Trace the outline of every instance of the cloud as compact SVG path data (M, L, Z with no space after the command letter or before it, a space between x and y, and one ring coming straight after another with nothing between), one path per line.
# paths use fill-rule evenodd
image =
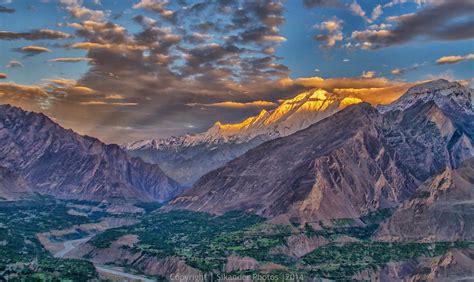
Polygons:
M48 52L53 52L49 49L44 47L39 46L29 45L30 46L26 46L19 49L19 51L25 53L29 55L34 55L43 53Z
M438 65L447 64L453 64L474 59L474 54L467 54L469 55L462 56L456 55L458 56L444 56L436 60L436 62Z
M40 110L55 118L63 127L72 128L81 133L96 136L108 142L121 142L128 138L146 138L156 134L156 128L160 128L160 136L183 134L190 130L186 125L193 124L192 132L204 130L214 123L217 117L226 122L233 122L255 112L259 106L255 101L267 101L271 104L283 97L294 95L296 90L304 88L300 85L290 85L283 87L275 81L289 75L290 71L275 54L275 48L287 40L278 29L285 21L285 8L280 0L239 1L208 1L202 5L191 4L182 6L177 2L135 0L136 8L156 13L160 16L146 14L152 18L134 17L135 24L122 25L114 22L105 10L103 19L92 19L90 14L77 14L85 1L61 0L61 5L69 14L68 22L60 26L75 30L72 36L77 40L60 45L70 49L86 50L85 57L93 61L86 73L76 81L53 77L37 86L49 95L39 100L31 99L23 105L28 109ZM134 127L134 136L124 135L118 128ZM173 12L173 20L165 19L168 10ZM192 103L215 106L188 107Z
M105 20L106 16L107 15L103 12L105 11L97 10L93 10L86 7L82 6L82 1L78 0L59 0L60 4L70 13L71 17L78 19L88 20L95 21L101 21Z
M19 106L28 110L38 111L42 111L46 109L49 97L49 95L43 88L36 86L31 86L12 83L0 83L0 103L5 104L10 104L14 105Z
M0 6L0 13L15 13L16 10L13 8L9 8L4 6Z
M139 105L139 103L131 102L116 102L112 103L108 103L115 106L135 106Z
M373 71L364 71L361 76L363 78L371 78L375 77L375 72Z
M16 40L20 39L33 40L46 40L63 39L72 37L70 34L59 31L52 30L48 29L40 29L38 30L34 30L27 32L16 32L4 31L0 31L0 40Z
M352 12L357 15L364 19L367 22L372 22L372 20L368 18L365 12L361 6L356 2L358 1L354 1L349 7Z
M49 60L48 62L77 62L88 61L92 61L92 59L91 58L77 57L70 57L66 58L57 58Z
M83 105L102 106L104 105L109 106L137 106L138 104L139 103L125 102L118 102L108 103L110 102L91 100L93 101L88 101L80 102L79 104Z
M49 96L47 92L43 89L41 87L24 85L12 83L0 83L0 91L3 92L7 92L12 94L10 95L26 96L30 95L36 97L40 97L44 98Z
M383 48L389 46L403 44L418 38L423 38L433 40L439 40L450 41L474 38L474 2L470 0L453 0L447 1L436 2L413 14L408 14L395 17L389 17L388 20L397 23L396 28L374 31L369 30L361 31L353 31L352 38L356 40L360 48L371 49Z
M317 41L324 42L320 47L327 49L334 47L338 41L343 41L342 26L342 21L336 18L326 21L324 21L316 27L325 33L319 34L314 37Z
M286 79L279 82L286 86L293 85L301 85L307 88L321 88L327 91L340 95L344 97L348 96L358 98L375 105L380 104L386 104L391 102L398 98L405 93L407 89L416 84L390 80L383 77L372 78L352 77L348 77L330 78L326 79L319 77L309 77L307 78L301 78L293 80Z
M4 67L9 68L14 68L23 67L23 65L20 61L14 60L12 60Z
M103 101L87 101L83 102L80 102L81 105L107 105L107 103Z
M261 40L264 42L284 42L288 40L284 37L279 35L265 35L261 37Z
M413 2L419 5L425 4L428 3L434 3L442 1L443 0L392 0L392 1L384 5L384 7L392 7L396 5L401 4L408 2Z
M405 73L404 69L397 68L392 70L391 69L391 74L394 75L401 75Z
M48 83L62 87L71 87L76 84L76 82L75 80L60 78L53 78L51 79L45 79Z
M371 16L371 20L374 21L380 17L383 13L383 9L381 5L380 4L376 6L373 10Z
M152 27L156 25L158 21L154 19L142 15L138 15L134 17L133 16L133 20L137 23L144 26L148 27Z
M423 66L424 66L428 63L425 62L423 63L418 63L414 64L411 66L403 68L396 68L392 70L391 71L390 73L395 76L403 75L404 74L410 71L416 70Z
M338 0L303 0L304 5L308 8L321 7L341 7L342 5L342 3Z
M0 79L5 79L9 77L4 73L0 73Z
M76 49L90 50L95 49L105 49L110 48L113 46L110 44L106 44L90 42L78 42L80 43L75 43L69 46L69 48Z
M278 104L273 102L258 100L260 101L244 102L239 102L229 101L214 103L207 104L197 103L192 103L186 104L189 106L200 106L211 107L232 108L236 109L251 108L272 108L278 106Z
M72 86L74 87L70 88L71 93L83 95L87 95L95 93L96 92L92 89L88 87L84 86Z
M125 97L121 95L117 94L110 94L112 95L108 95L104 98L107 99L116 100L120 100L125 99Z
M135 9L142 9L154 12L159 14L163 18L172 22L176 21L176 14L173 10L169 10L165 7L169 4L167 0L142 0L139 2L132 6Z
M415 13L408 13L406 14L398 15L394 16L390 16L385 19L390 22L399 23L404 21L416 15Z

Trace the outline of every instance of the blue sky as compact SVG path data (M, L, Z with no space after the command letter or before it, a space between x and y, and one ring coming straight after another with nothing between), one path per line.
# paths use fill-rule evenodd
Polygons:
M328 89L357 87L365 89L378 88L382 94L384 87L401 89L411 83L441 77L472 84L474 65L474 47L473 2L468 0L387 0L383 1L309 0L262 0L256 1L234 0L209 1L203 0L136 0L132 1L102 0L36 0L0 0L0 84L1 102L16 104L28 109L44 112L63 125L111 142L119 142L123 139L167 136L204 130L217 120L232 122L240 120L279 100L291 97L304 87L320 87ZM304 77L316 77L315 83L302 85L298 79ZM240 107L224 107L226 102L242 103ZM292 81L282 86L281 80Z

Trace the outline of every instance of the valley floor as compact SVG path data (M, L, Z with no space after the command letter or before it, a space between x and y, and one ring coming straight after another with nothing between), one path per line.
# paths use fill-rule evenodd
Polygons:
M204 277L218 279L250 277L256 280L305 280L319 278L338 280L363 280L397 278L408 278L415 281L444 276L459 279L472 277L474 266L474 244L470 242L381 242L372 239L379 223L391 215L391 210L381 210L357 220L343 219L328 223L277 225L268 224L264 218L239 212L230 212L220 216L188 211L154 212L159 206L151 204L139 205L134 213L118 214L108 207L95 203L72 201L61 201L42 197L32 201L0 202L0 253L0 280L29 280L52 281L62 279L85 281L100 278L119 281L130 280L155 281ZM465 265L441 263L449 257L459 258Z

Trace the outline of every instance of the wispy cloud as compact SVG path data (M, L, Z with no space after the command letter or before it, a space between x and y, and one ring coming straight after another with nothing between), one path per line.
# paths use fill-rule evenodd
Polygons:
M391 29L356 31L352 32L352 38L357 41L360 48L373 49L382 48L394 45L406 43L417 38L422 37L433 40L441 40L450 41L474 38L474 2L470 0L455 0L451 1L437 1L416 13L390 17L386 19L397 24L395 28Z
M16 10L13 8L9 8L4 6L0 6L0 13L15 13Z
M320 47L327 49L334 47L338 41L343 41L342 25L342 21L336 18L330 20L324 21L320 24L315 27L324 33L316 35L314 38L318 41L325 42Z
M10 60L12 61L9 61L7 65L4 67L9 68L16 68L23 67L23 65L20 61L14 60Z
M48 52L52 52L51 50L45 47L32 45L28 45L30 46L26 46L19 49L19 51L25 53L29 55L34 55L43 53Z
M214 103L207 104L197 103L190 103L186 105L191 106L200 106L211 107L232 108L238 109L249 108L272 108L278 106L278 104L273 102L265 101L263 101L259 100L261 101L243 102L239 102L229 101Z
M69 34L64 32L47 29L41 29L37 30L33 30L28 32L18 32L4 31L0 31L0 40L16 40L20 39L33 40L50 40L70 38L73 37Z
M361 7L357 1L355 1L349 5L350 9L354 14L355 14L359 16L365 20L367 22L372 22L372 20L367 17L366 13L362 7Z
M49 60L48 62L63 62L67 63L74 62L91 61L93 60L91 58L79 57L67 57L65 58L57 58Z
M461 56L458 55L454 56L444 56L436 60L436 63L440 65L445 64L453 64L458 63L464 61L473 60L474 58L474 54L467 54L469 55Z

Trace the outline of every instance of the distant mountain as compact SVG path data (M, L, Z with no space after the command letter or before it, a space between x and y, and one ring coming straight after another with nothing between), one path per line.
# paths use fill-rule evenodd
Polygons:
M437 104L440 108L453 107L453 106L457 109L455 110L473 112L473 98L470 90L457 82L450 82L444 79L440 79L417 85L411 88L402 96L399 99L388 105L378 107L379 111L384 112L396 110L404 110L412 106L416 103L432 101Z
M30 197L33 193L26 181L13 172L5 168L0 166L0 200L16 200Z
M434 88L425 91L434 94L432 99L419 99L406 108L395 107L383 113L366 103L351 106L305 129L288 136L264 143L218 169L211 172L199 179L193 187L171 202L171 207L219 213L237 209L259 214L270 218L278 217L293 221L307 222L338 218L356 218L373 210L395 206L410 197L422 182L448 168L455 168L465 160L474 156L473 138L474 134L474 113L470 110L460 110L458 103L438 87L450 90L453 84L432 82L410 89L405 95L413 95L416 89ZM468 90L462 95L472 95ZM439 106L441 99L443 107Z
M390 219L378 231L377 238L383 240L397 241L408 240L439 241L452 241L459 240L470 241L474 240L474 158L464 162L460 168L453 170L449 168L440 174L431 179L421 186L412 198L404 203L398 208Z
M241 155L250 149L266 141L289 135L333 114L349 105L363 102L359 99L351 97L341 97L320 89L303 92L292 99L283 101L277 108L271 111L262 110L258 115L249 118L240 123L234 124L222 124L218 122L207 131L201 134L187 135L165 139L155 139L139 141L124 145L123 148L128 151L130 155L140 157L147 162L159 164L167 174L185 185L189 185L193 183L201 176L208 172Z
M6 105L0 105L0 166L16 173L27 181L32 190L62 198L84 199L98 201L104 200L157 201L164 201L178 194L182 189L176 182L164 174L157 165L148 164L137 158L131 158L118 145L107 145L94 138L77 134L70 130L66 130L42 114L24 111L19 108Z

